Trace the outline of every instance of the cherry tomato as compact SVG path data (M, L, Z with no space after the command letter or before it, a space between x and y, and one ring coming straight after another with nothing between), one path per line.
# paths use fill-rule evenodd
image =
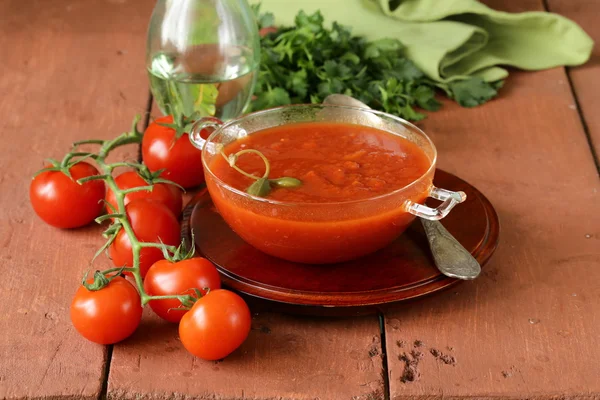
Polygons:
M262 38L263 37L271 33L274 33L278 31L278 30L276 27L272 26L268 27L264 27L259 30L259 34Z
M144 134L142 142L142 155L144 163L152 172L162 169L166 170L160 175L186 188L193 187L204 182L204 177L202 164L201 151L192 145L186 132L179 139L175 139L176 133L174 129L160 125L162 123L173 123L173 116L165 116L157 119L149 125Z
M96 291L91 291L81 285L75 295L71 305L70 314L73 325L82 336L93 342L104 345L116 343L125 339L131 335L139 325L142 315L142 309L139 295L135 287L125 279L121 277L116 277L105 287ZM92 282L91 278L88 282Z
M125 196L124 201L125 205L136 199L145 198L157 201L166 205L172 211L175 216L179 216L182 208L182 193L180 189L173 185L162 183L155 183L152 191L143 191L130 193ZM115 182L121 190L144 186L148 186L148 184L136 171L129 171L121 174L115 178ZM106 202L118 210L117 201L113 191L109 188L106 195Z
M39 174L31 181L29 194L32 206L37 215L48 224L60 228L74 228L86 225L94 220L102 211L105 192L105 183L100 180L90 181L80 185L76 181L82 178L99 174L98 170L87 162L79 162L68 169L72 178L59 171L49 171Z
M189 352L198 357L208 360L218 360L224 358L240 346L248 336L251 325L251 317L248 307L242 298L233 292L222 289L211 291L205 296L199 299L187 313L182 317L179 327L179 335L182 343Z
M167 245L172 245L177 246L180 242L180 230L178 221L173 214L165 205L155 201L147 199L137 199L130 202L126 207L126 213L138 241L143 242L163 243ZM133 267L133 254L130 240L124 229L121 229L116 238L109 248L109 253L115 266L119 267L124 266L129 267ZM144 277L149 268L157 261L164 258L161 250L157 248L142 248L140 252L140 274Z
M148 295L194 294L193 288L197 288L204 294L204 288L217 289L221 287L219 274L214 265L208 260L204 258L193 258L173 263L167 260L161 260L156 262L149 270L144 279L144 289ZM167 300L155 300L148 302L155 313L162 318L170 322L179 322L186 312L183 310L172 310L182 306L178 300Z

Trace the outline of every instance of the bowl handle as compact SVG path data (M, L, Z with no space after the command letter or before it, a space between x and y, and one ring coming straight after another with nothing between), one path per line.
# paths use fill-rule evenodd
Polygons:
M455 192L439 188L432 187L429 197L430 197L443 201L438 207L433 208L417 203L411 201L407 201L407 208L408 212L416 216L429 220L439 220L445 217L456 205L465 201L466 199L466 194L461 191Z
M196 121L193 126L190 132L189 137L191 143L196 147L201 150L203 149L207 141L207 140L203 138L201 134L203 130L207 129L211 129L211 133L220 128L224 124L220 119L213 117L205 117Z

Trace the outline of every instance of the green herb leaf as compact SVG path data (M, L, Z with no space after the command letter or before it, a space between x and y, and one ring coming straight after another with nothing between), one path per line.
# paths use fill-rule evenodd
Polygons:
M365 58L375 58L380 57L383 55L388 55L392 53L396 53L404 49L404 47L401 42L396 39L385 38L387 39L380 39L369 43L365 50Z
M331 94L341 93L345 89L344 85L339 78L334 78L320 83L319 82L317 90L318 94L321 98L324 98Z
M307 15L302 9L297 15L295 19L296 26L299 28L307 28L311 31L316 33L323 29L323 25L324 19L320 11L318 11L311 15Z
M426 116L416 108L432 111L438 110L442 104L435 99L435 88L443 89L446 95L454 99L463 106L470 107L483 103L496 96L500 83L490 84L476 78L448 84L436 82L428 78L404 53L404 46L397 39L382 39L369 42L365 38L352 35L350 28L333 22L331 29L325 28L323 16L319 12L309 15L301 11L296 15L294 27L279 27L277 32L261 37L261 63L251 109L257 110L295 103L321 103L326 96L336 93L351 95L371 107L411 120L419 120ZM262 15L257 17L259 24L272 24L271 16ZM259 14L258 7L253 7L255 13Z
M269 12L263 13L260 12L260 3L256 4L252 4L251 7L259 28L264 28L274 26L275 19L273 14Z
M435 93L434 89L428 86L417 86L411 93L415 98L418 105L422 108L429 111L437 111L441 107L441 103L435 99Z
M488 101L497 95L497 89L503 84L495 84L489 83L478 77L470 77L466 79L452 82L448 85L454 99L463 107L474 107Z
M257 97L253 104L253 109L257 110L275 107L283 105L291 104L289 93L284 89L280 87L275 87L277 88L270 89L264 92L257 94Z
M258 23L261 28L274 26L274 23L275 19L273 14L269 12L268 13L262 14L259 19Z
M291 73L291 78L288 82L287 89L291 92L302 98L306 97L308 89L307 76L307 71L304 69Z
M390 69L385 71L385 74L394 77L399 80L422 80L426 81L426 78L424 74L411 60L404 58L399 58L392 61L392 65Z
M345 62L350 62L351 64L358 65L360 64L360 57L356 54L352 52L346 52L340 59L340 61Z
M259 197L266 197L270 193L272 189L269 180L265 178L260 178L250 185L246 190L248 194Z

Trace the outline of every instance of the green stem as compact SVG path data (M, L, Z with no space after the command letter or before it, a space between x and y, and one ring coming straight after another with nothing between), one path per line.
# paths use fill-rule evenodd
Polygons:
M111 273L120 271L125 272L133 272L133 268L121 267L114 267L116 268L112 268L105 270L104 270L100 272L105 275Z
M113 170L120 167L130 167L136 169L137 169L141 166L138 164L126 162L116 162L114 163L108 164L108 167L110 167L112 171Z
M140 187L135 187L127 189L122 190L122 193L126 195L132 193L142 191L153 191L153 186L138 186Z
M87 140L77 141L73 143L73 146L77 146L85 144L103 144L104 142L104 140L98 139L91 139Z
M94 176L90 176L78 179L77 182L77 183L82 184L89 181L98 180L104 180L106 179L108 175L92 175Z
M122 227L128 236L131 246L133 257L133 267L131 271L141 298L142 306L146 304L148 295L145 292L143 285L143 281L140 270L140 256L141 246L126 215L124 200L125 196L116 183L111 174L106 181L107 184L114 194L117 202L117 206L118 212L122 215L117 219L121 222ZM103 170L106 166L103 161L98 163Z
M98 217L94 220L99 224L100 224L106 220L111 219L118 219L124 216L124 214L117 213L114 213L110 214L105 214Z
M128 135L122 135L113 140L105 142L102 146L99 152L98 158L102 158L104 160L110 151L117 147L124 145L140 143L141 141L141 135L140 137Z
M118 213L112 214L117 216L123 228L127 234L131 243L133 255L133 262L134 266L132 271L137 283L139 276L139 283L138 288L144 288L141 284L142 279L139 270L139 251L141 248L140 244L126 215L126 211L124 201L125 196L116 183L113 177L109 175L106 182L109 187L113 192L117 201L117 209ZM100 164L102 169L106 169L103 160Z
M162 249L166 248L170 253L174 253L177 251L177 247L175 246L166 245L162 243L144 242L139 242L139 245L143 248L157 248L162 250Z
M100 150L97 157L102 160L104 167L111 166L104 163L104 161L109 152L115 148L124 145L130 144L141 143L143 135L137 130L137 124L140 118L139 115L133 120L131 131L122 134L111 140L103 142Z
M263 179L267 179L270 173L270 163L266 157L263 153L257 150L253 149L246 149L240 151L236 153L236 156L241 156L241 155L250 153L258 155L263 161L265 165L265 172L262 177Z
M178 300L181 304L181 308L177 309L190 309L197 300L202 297L202 293L198 289L194 289L197 297L189 294L175 295L158 295L154 296L146 295L143 301L147 302L154 300L165 300L169 299Z
M88 158L93 158L94 154L87 152L69 152L62 161L60 166L61 168L66 169L70 168L73 164L71 164L71 160L76 157L82 157L75 162L77 162L82 161Z
M263 161L265 165L265 172L262 178L264 179L268 178L270 171L270 163L266 157L263 153L257 150L253 149L246 149L238 152L233 155L236 160L240 155L251 153L259 155ZM245 171L240 168L234 163L229 163L229 158L224 152L222 147L219 152L229 164L233 168L238 172L247 177L254 180L262 179L255 175L249 173Z
M182 296L187 296L185 295L151 295L153 296L148 295L147 297L148 301L154 300L173 299L181 299Z
M167 246L157 243L141 243L136 236L132 226L126 215L125 202L124 204L125 195L133 190L123 190L118 187L112 174L112 170L117 167L124 166L130 166L129 163L115 163L109 164L105 163L105 159L110 152L116 148L126 144L140 143L142 138L141 134L137 129L137 123L140 118L136 118L133 123L132 130L122 134L112 140L104 141L85 141L77 143L86 143L101 144L100 150L94 158L101 172L105 177L105 182L109 189L114 193L117 205L115 212L98 218L101 220L108 218L114 218L119 221L121 227L127 235L131 244L133 259L133 267L122 269L131 273L134 278L136 286L140 295L142 306L152 299L145 291L143 286L143 282L140 270L140 252L143 247L156 247L161 248L166 247L168 251L173 251L177 249L173 246ZM122 268L114 268L104 272L118 271ZM148 190L148 186L144 188L139 190ZM176 296L172 298L180 298Z

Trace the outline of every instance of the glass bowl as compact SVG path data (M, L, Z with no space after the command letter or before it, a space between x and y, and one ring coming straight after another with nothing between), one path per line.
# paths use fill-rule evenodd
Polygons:
M433 220L442 219L457 204L465 200L466 196L461 192L454 192L434 187L432 183L436 166L437 153L434 145L427 135L413 124L392 115L368 109L321 104L286 106L252 113L224 123L212 118L205 118L197 121L189 138L195 146L202 149L203 166L207 187L215 206L228 225L246 242L267 254L294 262L314 264L336 263L361 257L385 247L401 235L417 216ZM389 193L359 200L324 203L303 203L279 201L253 196L224 182L214 174L210 167L213 157L220 157L217 144L224 145L267 128L303 122L328 122L349 123L372 127L400 136L418 145L430 160L430 167L422 176L411 183ZM427 197L433 197L443 201L436 209L423 205ZM205 129L215 129L207 139L202 138L201 133Z

